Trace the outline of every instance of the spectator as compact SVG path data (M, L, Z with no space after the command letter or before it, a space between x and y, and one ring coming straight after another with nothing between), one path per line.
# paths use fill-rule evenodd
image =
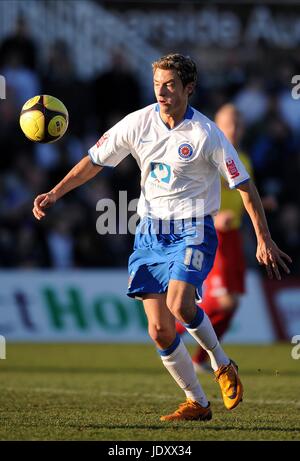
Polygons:
M27 21L23 15L18 15L15 26L15 30L12 35L8 36L0 45L0 68L5 68L12 59L16 59L22 68L34 71L37 69L37 58L36 45L34 39L30 36Z
M124 54L121 50L115 50L112 56L111 68L97 77L92 84L93 86L94 111L97 122L97 127L102 133L128 113L140 108L140 102L141 98L140 89L140 85L132 71L130 70Z
M267 97L265 93L261 79L256 76L252 76L246 86L239 91L235 98L235 104L238 109L242 114L246 125L250 125L256 122L263 117L267 109Z

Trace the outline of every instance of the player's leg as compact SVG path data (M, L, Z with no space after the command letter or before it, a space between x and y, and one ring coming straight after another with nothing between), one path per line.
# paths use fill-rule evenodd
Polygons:
M213 266L205 281L205 285L204 296L200 306L207 314L212 324L218 338L220 340L229 327L233 316L237 309L239 300L239 294L244 293L245 264L241 236L238 230L234 229L226 232L217 231L218 239L218 245ZM193 362L197 365L202 365L207 358L206 352L200 345L193 357Z
M239 302L239 298L238 294L234 293L228 293L215 298L215 303L214 308L207 311L205 304L205 301L201 306L205 311L211 320L219 341L228 329L232 318L237 310Z
M222 296L216 297L210 296L208 291L206 291L203 301L198 305L201 310L202 308L209 318L218 339L220 341L228 329L234 314L238 306L239 298L237 294L233 293L228 293ZM206 371L211 369L207 363L209 357L205 349L204 349L199 345L192 358L197 371ZM180 335L185 333L186 329L184 325L177 321L176 324L176 330Z
M184 344L175 330L175 318L166 306L166 294L148 294L143 296L143 302L148 321L148 326L149 334L156 346L164 365L176 382L186 395L187 401L178 408L174 413L162 417L162 421L189 419L207 420L212 418L209 402L206 397L195 373L191 358Z
M239 299L238 295L234 293L229 293L216 297L210 296L208 290L205 294L204 298L199 307L203 309L208 316L211 322L218 339L220 341L229 328L233 317L238 307ZM195 365L201 367L206 363L209 357L205 350L200 345L194 354L192 358ZM178 332L177 326L176 329Z
M212 367L215 373L216 378L220 385L224 403L227 409L233 409L242 400L243 388L237 372L237 367L228 357L223 350L220 344L210 321L204 311L195 305L195 286L181 280L175 280L171 279L169 284L166 302L169 309L172 313L179 321L184 323L187 330L196 340L201 347L206 350L210 358Z
M225 232L217 231L219 245L216 254L214 265L207 278L206 283L206 291L203 302L201 306L210 318L219 339L222 337L229 327L232 318L238 307L239 297L245 290L245 269L246 267L243 249L241 234L236 228Z
M174 342L176 337L175 324L175 319L171 312L166 307L166 294L152 293L154 294L147 294L143 295L143 304L148 322L148 331L149 335L155 344L157 348L163 350L169 348Z
M195 286L189 283L179 280L170 280L167 296L167 306L177 320L183 323L187 330L207 352L211 360L211 364L214 371L218 370L220 366L229 364L230 360L221 347L212 325L204 311L195 304Z

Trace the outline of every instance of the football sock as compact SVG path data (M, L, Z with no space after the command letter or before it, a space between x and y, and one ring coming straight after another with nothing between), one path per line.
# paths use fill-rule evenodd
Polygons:
M211 322L219 341L221 339L228 329L235 311L228 311L218 308L209 312L209 318ZM199 346L197 351L194 354L192 358L193 362L200 364L205 362L208 358L207 352L200 346ZM177 326L176 329L178 332Z
M193 321L189 324L184 324L187 330L208 354L210 358L212 368L215 372L221 365L227 365L231 362L228 357L223 350L219 343L218 339L210 321L208 317L205 313L201 308L197 307L196 315Z
M185 392L186 397L194 401L196 401L203 407L208 407L208 401L195 373L191 357L184 344L181 340L178 334L176 334L176 338L169 348L163 350L159 349L158 350L164 365L181 389Z

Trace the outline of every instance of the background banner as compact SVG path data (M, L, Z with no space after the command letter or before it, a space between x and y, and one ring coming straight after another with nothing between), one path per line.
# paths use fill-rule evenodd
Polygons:
M0 333L9 341L64 342L149 342L147 326L141 302L127 298L126 293L128 275L126 270L72 270L68 271L34 270L13 270L0 272ZM272 342L275 338L272 324L259 275L255 272L249 271L247 275L247 294L243 297L241 305L230 330L224 340L231 343ZM185 340L190 341L187 334Z

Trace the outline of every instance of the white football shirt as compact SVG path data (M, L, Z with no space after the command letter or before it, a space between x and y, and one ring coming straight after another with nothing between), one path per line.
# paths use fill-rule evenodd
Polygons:
M94 146L90 148L88 152L93 163L103 166L116 167L130 152L136 160L141 170L141 191L137 211L141 218L146 217L165 219L183 219L217 214L220 204L220 172L227 181L231 189L250 178L236 151L215 123L189 105L184 118L174 129L169 129L161 119L158 104L153 104L129 114L104 134Z

